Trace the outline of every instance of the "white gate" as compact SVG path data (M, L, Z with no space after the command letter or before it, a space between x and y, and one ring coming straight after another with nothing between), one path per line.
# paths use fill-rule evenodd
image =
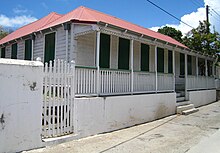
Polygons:
M55 60L52 62L51 60L49 63L45 63L44 71L43 98L43 102L42 125L42 134L43 138L55 137L73 133L73 112L74 90L74 77L75 67L74 62L71 62L71 64L65 62L61 60Z

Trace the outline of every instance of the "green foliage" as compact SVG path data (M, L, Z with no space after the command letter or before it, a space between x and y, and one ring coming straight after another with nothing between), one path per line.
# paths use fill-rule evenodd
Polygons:
M183 41L182 43L186 45L188 47L193 50L199 51L203 53L210 54L208 55L213 55L220 52L220 37L219 33L215 31L212 34L209 29L210 25L210 24L205 21L204 22L200 22L198 27L196 29L192 29L183 39Z
M8 35L8 31L7 33L1 25L0 28L0 39L1 39Z
M180 42L182 42L182 36L183 36L181 31L180 30L176 30L176 29L171 27L165 26L165 27L158 29L158 32L162 34L167 35L171 37Z

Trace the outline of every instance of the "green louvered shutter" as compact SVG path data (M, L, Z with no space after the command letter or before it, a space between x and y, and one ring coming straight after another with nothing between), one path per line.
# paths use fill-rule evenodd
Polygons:
M32 52L32 43L31 39L27 39L29 40L25 40L25 55L24 59L27 60L31 60Z
M3 48L1 48L1 58L5 58L5 47Z
M45 35L45 47L44 58L44 62L49 62L51 60L53 61L55 58L55 33L52 33Z
M185 75L185 56L184 58L185 55L181 53L180 54L180 75Z
M17 59L17 43L16 43L12 45L11 52L11 59Z
M105 34L101 34L100 39L100 58L99 60L100 68L109 68L110 58L110 35Z
M129 70L129 53L130 41L128 40L129 39L119 38L119 45L118 60L118 69L122 69Z
M188 75L192 75L192 56L188 55L187 56L187 67Z
M149 45L143 44L141 44L141 71L149 71Z
M168 53L168 73L173 73L173 56L172 51L169 50Z
M157 50L157 72L164 73L164 49L158 47Z

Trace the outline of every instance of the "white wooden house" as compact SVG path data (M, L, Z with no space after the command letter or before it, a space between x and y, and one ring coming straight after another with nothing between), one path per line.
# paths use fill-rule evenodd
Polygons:
M76 97L75 104L78 112L82 111L91 115L90 117L83 115L78 120L78 129L83 129L83 135L89 135L109 131L152 120L176 113L176 106L186 104L193 104L197 107L212 102L216 100L216 93L214 77L214 65L216 58L212 56L202 54L199 52L191 50L182 44L169 37L139 26L85 7L80 7L64 15L60 15L56 13L52 13L47 16L17 30L11 34L0 40L1 54L1 58L7 58L31 60L41 57L43 62L48 62L55 59L61 59L69 62L74 60L76 64L75 75L75 93Z

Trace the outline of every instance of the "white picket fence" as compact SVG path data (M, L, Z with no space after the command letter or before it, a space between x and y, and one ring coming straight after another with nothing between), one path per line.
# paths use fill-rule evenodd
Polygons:
M75 68L74 63L69 64L61 60L53 60L55 61L50 61L50 64L46 63L44 69L43 92L43 102L42 125L42 137L44 138L60 136L67 134L69 134L73 132L73 112L74 88L74 74Z

